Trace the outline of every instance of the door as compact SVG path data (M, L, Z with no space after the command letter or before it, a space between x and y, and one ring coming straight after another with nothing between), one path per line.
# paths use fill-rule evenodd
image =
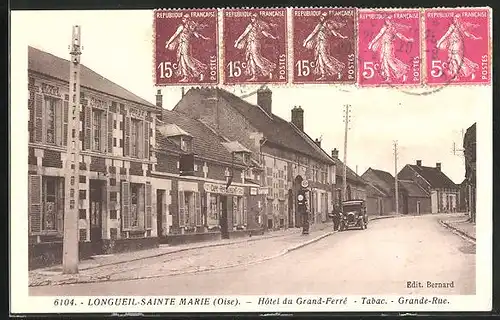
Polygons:
M417 201L416 206L416 211L417 215L420 215L420 201Z
M92 244L92 248L94 253L99 255L102 251L102 211L104 195L104 182L97 180L90 180L90 240Z
M294 223L293 206L294 205L293 202L294 198L293 197L293 193L292 189L289 189L288 192L288 226L289 228L293 228L294 227Z
M438 211L438 196L437 191L432 191L431 196L431 212L433 213L437 213Z
M221 235L223 239L228 239L229 237L229 233L228 226L229 228L228 221L228 209L227 196L221 196L220 199L221 200L220 205L220 217Z
M163 201L164 203L163 197L164 199L165 190L163 190L157 189L157 199L156 203L157 213L157 233L158 237L162 237L164 235L163 232L163 222L165 217L164 216L165 212L163 210L164 205Z

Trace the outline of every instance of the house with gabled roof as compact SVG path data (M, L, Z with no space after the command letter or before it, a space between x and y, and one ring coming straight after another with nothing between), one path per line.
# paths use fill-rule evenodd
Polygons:
M458 208L459 190L459 186L452 181L442 170L441 163L436 163L436 167L423 166L421 160L417 160L415 165L409 164L405 165L398 174L398 179L403 180L412 181L431 196L431 213L456 212Z
M263 206L263 195L260 189L260 168L251 158L251 151L238 142L227 138L219 134L200 120L191 118L179 112L163 109L157 121L156 145L157 163L151 173L154 188L157 192L157 203L161 203L157 212L160 242L174 244L239 237L250 234L262 233L260 213ZM163 99L157 97L157 102Z
M173 110L202 121L222 135L239 142L252 152L252 158L263 167L261 182L269 191L265 199L265 228L270 229L301 226L301 220L296 209L295 197L303 179L308 180L311 190L309 203L313 222L328 221L328 213L332 211L336 189L337 165L341 162L322 150L320 146L305 133L302 108L293 108L290 122L272 113L272 91L265 86L257 91L257 104L253 104L225 90L217 88L193 88L188 90ZM360 177L358 182L363 183Z
M396 203L395 178L388 172L381 170L370 168L361 176L369 183L371 187L367 196L367 212L382 215L396 212ZM398 180L398 212L401 214L415 214L430 213L430 195L422 188L414 182L410 180Z
M155 151L151 148L155 142L155 118L159 109L153 104L104 77L82 64L80 74L81 93L80 132L81 157L79 171L78 233L81 259L94 255L154 247L158 245L154 210L156 199L149 174L156 161ZM61 262L63 249L62 244L63 233L65 184L64 183L70 98L69 93L70 61L32 47L28 47L28 84L29 98L27 102L29 111L28 173L29 177L28 203L29 223L28 233L29 245L29 267L33 268Z

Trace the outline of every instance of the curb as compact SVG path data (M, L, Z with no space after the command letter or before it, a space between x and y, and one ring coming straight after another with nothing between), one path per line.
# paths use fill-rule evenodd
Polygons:
M476 241L475 237L471 236L465 232L461 230L442 220L438 220L440 224L454 233L471 242L476 243ZM465 220L463 221L459 221L461 222L465 222Z
M372 221L376 220L385 219L401 217L404 215L388 215L386 216L376 216L372 218L368 218L370 219L367 221Z
M146 276L125 278L126 279L111 279L110 276L104 276L87 279L70 279L52 282L49 280L42 281L39 283L33 285L29 285L28 287L55 286L61 285L95 283L106 282L129 281L134 280L158 278L168 276L176 276L190 274L194 274L211 271L227 269L237 267L246 267L264 262L284 255L318 241L328 236L333 235L336 231L331 231L293 247L285 249L277 254L262 258L246 263L239 263L216 267L208 268L203 268L199 270L183 272L174 272L167 274ZM273 238L272 236L267 238Z

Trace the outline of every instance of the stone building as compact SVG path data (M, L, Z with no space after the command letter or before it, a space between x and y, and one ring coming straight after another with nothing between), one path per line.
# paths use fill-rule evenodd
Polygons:
M155 143L155 122L157 107L82 65L81 70L81 91L80 136L81 152L79 186L79 217L78 226L81 258L96 254L122 251L157 246L156 228L153 223L152 191L149 173L156 162L155 150L150 147ZM29 146L28 167L29 183L28 198L29 228L28 232L30 267L61 262L64 213L64 184L68 120L70 62L30 46L28 50L29 130Z

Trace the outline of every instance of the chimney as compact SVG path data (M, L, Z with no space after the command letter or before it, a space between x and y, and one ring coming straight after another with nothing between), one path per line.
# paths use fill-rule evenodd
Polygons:
M335 148L331 151L332 157L333 158L334 158L338 159L339 151Z
M271 116L272 114L272 92L266 85L266 87L258 89L257 92L257 103L267 114Z
M159 89L157 90L156 99L156 105L158 108L162 108L163 96L161 92L161 89Z
M291 121L299 130L304 131L304 119L303 121L304 115L303 117L304 112L302 108L299 105L298 107L294 107L291 111Z
M441 163L439 162L437 163L436 164L436 170L437 168L440 172L441 170Z
M422 160L416 160L416 165L419 167L423 166L422 165Z
M315 144L319 147L321 148L321 140L317 138L315 140Z

